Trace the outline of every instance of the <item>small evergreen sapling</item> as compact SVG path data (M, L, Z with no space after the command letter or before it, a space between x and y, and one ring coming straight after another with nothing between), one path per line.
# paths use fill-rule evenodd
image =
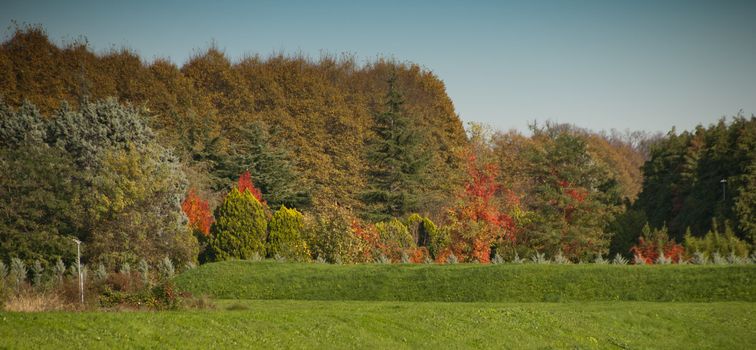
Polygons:
M3 261L1 259L0 262L0 286L5 286L5 281L8 275L8 271L7 267Z
M410 259L408 253L407 255L406 251L402 251L401 254L401 263L404 264L408 264L410 263Z
M66 267L64 263L61 258L58 258L53 268L54 273L58 281L58 283L62 283L66 271Z
M519 253L515 253L515 255L512 261L512 263L517 264L522 264L526 262L526 260L522 258L517 254Z
M44 268L40 260L35 260L32 266L33 277L32 281L34 286L37 287L41 286L44 270Z
M14 286L17 290L21 285L21 283L25 281L28 272L26 266L22 260L18 258L11 258L10 274L11 278L15 282Z
M106 279L108 274L104 264L100 262L95 270L95 281L97 282L101 282L105 280Z
M385 254L381 254L376 258L375 263L380 264L391 264L391 261Z
M742 265L747 264L749 259L744 257L740 256L733 251L731 251L727 258L727 260L730 264L737 265Z
M672 263L672 259L668 257L667 258L663 252L660 252L655 262L656 264L665 265L670 264Z
M175 273L175 268L173 263L170 258L166 256L166 257L161 260L158 264L158 270L159 276L161 281L165 281L173 277Z
M447 257L446 262L448 264L457 264L458 262L458 258L452 253Z
M141 259L137 265L137 269L139 272L144 286L148 286L149 284L149 272L150 268L149 265L145 259Z
M722 257L719 253L720 252L714 252L712 255L712 263L716 265L725 265L728 263L726 258Z
M628 264L628 260L618 253L617 253L614 258L613 257L612 263L616 265L624 265Z
M129 263L127 262L125 262L121 265L120 272L123 274L130 277L131 273L131 267Z
M544 253L541 253L537 252L536 254L531 257L532 262L538 264L550 264L550 260L547 258L546 257Z
M554 263L557 264L571 264L571 261L564 256L561 250L560 250L554 258Z
M693 257L691 261L693 264L700 265L705 265L709 263L708 259L704 253L699 251L696 251L693 255Z

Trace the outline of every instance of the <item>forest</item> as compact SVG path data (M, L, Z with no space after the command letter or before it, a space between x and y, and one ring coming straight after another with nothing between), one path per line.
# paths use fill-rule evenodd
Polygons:
M234 62L212 45L179 66L165 58L148 61L127 48L94 53L84 39L56 46L41 27L19 27L0 46L0 262L49 269L76 261L75 238L82 242L82 262L114 270L128 264L157 264L167 259L181 266L225 260L276 260L336 263L493 263L545 259L567 263L607 261L641 264L748 262L756 236L756 117L741 114L721 118L718 123L659 135L642 131L602 131L551 122L532 122L528 132L494 130L478 123L463 124L439 76L417 64L381 58L360 64L353 55L324 55L317 59L296 55L248 56Z

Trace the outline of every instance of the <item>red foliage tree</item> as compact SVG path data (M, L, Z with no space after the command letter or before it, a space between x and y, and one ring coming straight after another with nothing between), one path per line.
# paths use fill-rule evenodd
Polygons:
M386 254L387 248L381 241L378 233L374 225L362 223L356 219L352 221L351 227L354 234L358 239L362 240L362 246L366 247L361 252L363 261L373 261L377 256L375 255Z
M502 207L509 205L516 205L518 201L517 197L509 191L505 191L504 204L496 195L502 191L496 180L499 174L497 166L492 163L479 164L477 157L473 154L467 154L466 170L467 180L459 199L458 206L450 211L451 221L457 223L457 229L453 230L451 250L461 261L474 259L482 263L488 263L490 259L491 244L500 239L515 240L515 224L513 218L502 211ZM449 254L441 254L445 256Z
M244 192L244 190L249 190L252 195L259 201L262 203L265 203L262 197L261 191L255 187L251 178L251 174L249 171L245 171L245 172L241 174L238 180L237 184L237 188L240 192Z
M656 262L661 252L665 257L669 259L673 262L679 263L685 256L685 249L682 245L678 244L673 240L669 239L666 229L656 230L652 230L647 224L643 230L643 234L639 239L639 243L630 249L634 255L642 257L646 264L652 264Z
M558 182L558 184L562 190L568 197L574 201L574 202L566 205L564 209L565 218L569 223L572 219L572 215L578 206L575 204L579 204L584 202L588 194L586 190L582 188L576 188L568 181L563 180Z
M207 201L202 199L196 194L194 190L190 190L182 204L182 209L189 221L189 225L191 229L202 233L203 235L208 236L210 231L210 227L213 221L213 217Z

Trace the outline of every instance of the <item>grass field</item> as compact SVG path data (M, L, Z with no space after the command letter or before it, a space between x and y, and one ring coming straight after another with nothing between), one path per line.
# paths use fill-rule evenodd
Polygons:
M207 265L176 277L177 285L197 293L205 293L218 297L215 309L164 312L0 313L0 348L275 348L392 348L634 349L756 349L756 305L753 294L756 267L750 266L620 266L458 265L450 266L368 265L344 266L305 264L227 262Z
M468 264L446 265L396 265L379 264L357 265L293 264L269 262L230 261L206 265L181 275L176 280L178 287L198 295L205 294L224 299L359 300L408 301L446 301L527 302L582 301L756 301L756 265L699 266L691 265L670 265L626 266L586 264L582 265L490 265Z

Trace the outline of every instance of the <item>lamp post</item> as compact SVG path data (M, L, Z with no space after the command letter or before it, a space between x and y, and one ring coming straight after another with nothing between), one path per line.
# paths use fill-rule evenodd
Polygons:
M84 302L84 294L83 277L83 273L81 268L80 255L80 247L81 241L75 238L71 238L77 245L77 264L79 276L80 294L80 301L82 305Z
M722 191L723 197L722 195L723 201L723 202L726 201L726 188L727 180L725 179L721 179L720 183L722 183Z

